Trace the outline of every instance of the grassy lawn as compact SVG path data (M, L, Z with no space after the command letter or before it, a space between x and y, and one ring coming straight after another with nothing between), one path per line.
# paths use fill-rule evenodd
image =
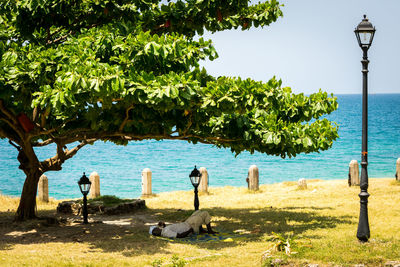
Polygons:
M175 222L183 220L190 215L193 205L193 191L164 193L146 199L147 210L123 216L89 217L104 222L83 225L74 221L68 224L52 225L41 224L37 220L20 224L12 223L12 217L18 203L16 198L0 197L0 266L156 266L161 262L166 266L178 266L184 262L189 266L261 266L263 253L267 260L280 259L283 265L301 266L311 263L327 266L364 264L370 266L380 266L389 261L400 261L400 184L391 179L370 179L369 217L371 233L370 243L360 244L356 238L359 210L359 187L348 187L346 180L323 181L319 180L308 181L308 189L298 191L296 182L287 182L269 185L262 185L259 192L250 192L245 188L228 187L218 188L210 188L208 195L200 193L200 208L209 211L213 218L213 227L224 232L242 232L246 238L193 244L173 242L149 236L148 227L160 220ZM274 238L274 232L285 237L292 235L294 240L291 244L292 253L288 255L272 248L278 243ZM39 215L55 215L55 209L58 202L53 200L49 204L39 203L38 208ZM114 221L119 223L109 224L105 221Z

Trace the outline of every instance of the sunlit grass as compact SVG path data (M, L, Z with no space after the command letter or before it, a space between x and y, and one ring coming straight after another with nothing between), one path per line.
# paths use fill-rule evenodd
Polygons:
M208 194L200 194L200 208L209 211L213 217L213 226L222 231L247 233L247 239L230 242L223 242L188 244L170 242L151 237L147 233L149 222L136 223L126 229L113 226L103 228L98 236L90 235L96 232L96 223L85 226L51 226L67 232L65 236L54 239L44 236L39 243L17 241L0 244L0 265L71 266L85 265L94 266L149 266L155 261L171 262L173 255L186 260L189 266L260 266L262 254L273 246L273 233L279 233L285 236L292 234L296 237L297 246L292 249L297 253L288 256L281 252L272 251L272 257L282 259L296 266L300 266L306 263L317 263L321 266L340 264L344 266L358 264L365 264L375 266L383 265L386 261L395 260L400 261L400 236L397 229L400 224L400 186L391 179L370 179L369 217L371 233L370 243L360 244L356 238L359 210L359 187L348 187L346 180L323 181L319 180L307 181L308 188L300 191L294 181L268 185L260 185L260 192L250 192L245 188L232 187L210 188ZM184 220L193 210L193 191L165 192L145 199L148 209L139 214L159 220L174 222ZM18 199L0 196L0 209L2 216L11 216L18 203ZM45 213L55 209L57 202L53 201L48 204L39 203L38 210ZM1 234L6 234L15 230L15 225L7 226L3 225ZM67 235L78 236L81 240L76 242ZM36 234L40 234L47 229L38 228Z
M19 199L20 198L7 196L0 194L0 212L16 212L19 203ZM60 201L58 201L50 197L49 202L42 202L37 199L38 208L41 210L53 210L57 205Z

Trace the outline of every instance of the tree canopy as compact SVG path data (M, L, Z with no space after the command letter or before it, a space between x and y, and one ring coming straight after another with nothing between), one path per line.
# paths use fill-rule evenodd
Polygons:
M250 28L267 26L282 16L279 3L274 0L252 5L246 0L188 0L184 1L134 0L104 1L92 0L13 0L0 2L0 138L7 138L20 151L19 160L28 180L33 175L32 182L25 182L23 194L26 186L36 190L38 175L50 170L60 170L63 162L74 155L84 145L102 140L124 145L131 140L156 139L173 139L207 143L222 147L229 147L236 155L246 150L252 153L256 151L283 157L329 149L337 136L337 126L321 116L333 112L338 106L336 98L322 91L309 95L292 93L290 88L282 86L281 81L274 78L264 82L236 77L213 77L198 63L202 60L215 60L218 55L211 41L200 38L205 30L212 32L234 29L246 30ZM47 145L53 143L57 145L55 156L40 162L35 155L34 147Z

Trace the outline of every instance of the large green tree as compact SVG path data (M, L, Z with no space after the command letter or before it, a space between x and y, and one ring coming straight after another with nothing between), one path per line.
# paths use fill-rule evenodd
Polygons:
M98 140L110 141L123 146L130 140L171 139L206 143L229 148L237 154L245 150L252 152L256 151L283 157L329 149L338 135L336 126L322 116L337 109L336 98L322 91L308 96L292 93L290 88L281 88L281 81L272 78L267 83L232 77L213 77L199 67L199 61L218 58L211 41L200 38L205 30L213 32L232 29L246 30L252 27L267 26L282 16L279 3L274 0L252 5L246 0L183 0L171 1L149 0L9 0L2 0L0 4L0 137L6 139L19 150L18 159L26 177L17 213L17 219L35 218L36 194L39 177L45 172L61 170L63 163L77 153L79 149ZM37 158L34 148L56 143L55 156L42 161Z

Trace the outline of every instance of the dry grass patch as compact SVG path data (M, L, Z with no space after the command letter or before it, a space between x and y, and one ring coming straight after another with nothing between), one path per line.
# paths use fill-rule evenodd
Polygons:
M357 228L359 208L358 187L348 187L346 180L323 181L319 180L307 180L308 188L304 190L297 190L297 183L288 182L269 185L260 185L260 192L250 192L245 188L232 187L210 188L209 194L200 194L200 208L209 211L213 217L213 226L222 231L247 233L247 238L230 242L199 243L191 244L165 241L148 235L148 226L160 220L175 222L183 220L192 213L193 205L193 191L169 192L146 198L147 210L124 216L91 216L90 219L103 221L103 223L92 223L85 226L73 221L81 218L68 218L70 223L52 226L40 224L36 221L22 224L12 223L12 210L16 209L18 199L5 197L0 197L1 216L0 227L0 265L65 266L152 266L162 262L165 266L187 262L187 266L261 266L261 256L269 249L271 258L278 258L289 264L300 266L306 263L317 263L323 266L364 264L374 266L381 265L390 260L400 260L400 237L397 232L400 221L400 187L390 179L370 179L369 215L371 232L370 243L360 244L355 237ZM295 252L290 255L271 249L277 244L276 233L285 238L293 236L291 251ZM53 214L58 201L53 201L48 204L39 203L38 208L39 214L46 215Z

